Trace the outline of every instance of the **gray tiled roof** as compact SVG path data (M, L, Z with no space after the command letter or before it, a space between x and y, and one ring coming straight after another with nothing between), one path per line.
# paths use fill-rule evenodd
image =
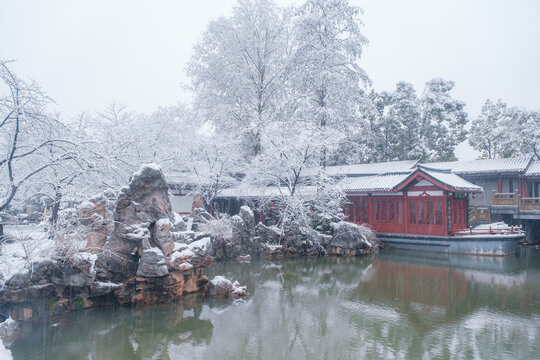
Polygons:
M442 162L424 164L427 166L434 169L447 169L458 175L503 174L524 174L531 161L531 156L523 156L519 157L502 159L489 159L464 161Z
M525 174L527 176L540 176L540 160L536 160L534 161L533 161L527 170Z

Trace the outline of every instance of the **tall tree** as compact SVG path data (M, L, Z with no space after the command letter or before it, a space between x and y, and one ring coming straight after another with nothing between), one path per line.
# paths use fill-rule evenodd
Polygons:
M253 156L261 152L261 132L264 125L274 120L278 111L277 107L282 100L283 78L289 57L290 25L290 9L279 9L271 0L239 0L231 18L220 18L211 22L201 41L195 46L193 54L186 70L191 80L191 87L195 94L194 106L197 113L204 119L213 123L220 132L235 132L241 134L248 155Z
M399 145L398 146L393 160L415 159L419 159L422 155L419 149L420 123L420 102L411 83L404 82L398 82L395 90L392 95L392 99L389 114L392 119L398 123L396 131Z
M454 81L448 81L440 78L436 78L427 82L421 98L421 125L420 123L421 159L429 161L448 161L457 159L454 152L456 145L465 140L467 133L465 129L468 116L464 109L465 105L463 102L452 97L450 93L455 85Z
M513 107L506 110L503 118L500 122L502 135L501 138L501 157L507 157L521 155L533 155L536 159L540 160L540 111L533 111L518 107Z
M506 112L506 104L499 99L496 103L488 99L482 107L480 115L472 121L469 136L469 144L476 150L481 152L481 157L485 159L492 159L501 157L503 131L501 133L502 120L504 119Z
M67 158L63 148L68 142L61 138L54 137L55 131L61 124L56 117L48 113L46 108L52 101L43 91L36 82L21 79L10 69L8 61L0 61L0 120L0 212L5 210L22 187L49 168L58 166Z
M367 75L358 64L363 48L368 42L361 32L360 8L349 5L347 0L308 0L299 10L299 16L295 27L296 49L293 67L291 74L293 83L297 86L296 90L302 99L302 113L305 121L313 121L318 127L318 131L324 133L329 128L342 131L345 135L345 129L351 129L348 125L359 121L358 104L362 96L362 87L369 82ZM320 162L322 167L326 166L329 149L323 147Z

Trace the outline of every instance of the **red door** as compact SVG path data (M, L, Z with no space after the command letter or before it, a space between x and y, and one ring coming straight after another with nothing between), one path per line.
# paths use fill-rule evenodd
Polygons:
M444 197L424 196L426 197L409 197L409 216L408 233L412 234L429 235L446 235L445 231L443 215Z
M451 215L451 227L452 233L462 230L467 228L467 215L468 217L466 206L466 199L451 199L451 209L450 207Z
M372 198L373 219L371 224L376 232L393 233L404 233L405 231L404 218L405 220L404 211L404 200L402 196L377 196Z

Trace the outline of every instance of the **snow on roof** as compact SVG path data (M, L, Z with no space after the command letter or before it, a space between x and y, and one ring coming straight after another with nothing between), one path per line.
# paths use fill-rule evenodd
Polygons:
M447 171L429 169L421 165L419 165L417 170L407 172L391 173L373 176L357 177L350 177L342 179L339 183L339 185L343 191L350 193L358 192L362 193L383 192L392 192L411 177L413 175L420 171L437 181L457 191L483 192L482 188L463 179L457 175Z
M447 186L452 188L458 191L483 192L483 188L467 181L455 174L450 172L441 171L429 169L419 165L419 169L426 174L431 177Z
M360 192L364 193L379 192L391 192L411 174L411 172L402 172L398 173L394 173L371 176L355 177L348 177L341 180L338 185L344 192Z
M489 174L501 174L524 173L531 161L531 156L523 156L519 157L502 159L487 159L481 160L459 161L448 162L430 163L424 165L433 169L446 169L450 170L454 173L460 175Z
M325 168L329 176L337 176L341 175L346 176L356 176L377 175L387 173L407 172L413 169L418 162L418 160L406 160L402 161L396 161L376 163L360 164L349 165L331 166Z
M531 164L527 170L525 174L527 176L540 176L540 160L533 160Z
M228 188L221 191L218 197L240 197L247 198L251 197L255 198L259 197L286 196L290 195L288 188L284 187L270 186L272 187L256 186L242 186L235 188ZM296 194L300 196L311 196L316 194L317 188L316 186L299 186L296 190Z

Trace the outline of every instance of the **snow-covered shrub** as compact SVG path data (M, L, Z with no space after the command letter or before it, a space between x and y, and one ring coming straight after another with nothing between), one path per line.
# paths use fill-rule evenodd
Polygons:
M80 222L77 216L77 209L73 208L69 208L60 211L56 228L51 226L49 229L50 234L54 240L55 246L55 256L59 258L71 258L84 249L86 244L86 228Z
M231 219L227 216L223 217L209 220L209 221L200 225L200 231L210 234L214 238L218 240L227 240L232 238L232 226Z

